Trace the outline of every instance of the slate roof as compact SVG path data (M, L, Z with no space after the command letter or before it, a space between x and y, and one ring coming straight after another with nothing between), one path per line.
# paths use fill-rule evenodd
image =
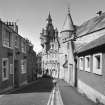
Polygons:
M79 53L92 49L105 44L105 35L102 36L95 40L82 47L75 52Z
M64 22L61 32L64 31L73 31L74 29L74 27L72 19L70 12L69 10L68 13Z
M105 12L103 13L99 16L97 16L85 22L80 26L77 28L77 33L76 34L77 36L81 36L86 34L91 33L95 31L99 30L103 28L105 28Z
M77 27L77 30L76 33L78 39L81 35L82 36L87 35L91 33L95 32L102 29L105 29L105 12L100 15L95 17L94 17L91 19L85 22L80 26ZM102 45L105 44L105 35L103 36L102 36L97 39L96 39L91 42L87 44L88 43L83 43L82 45L80 44L79 46L79 42L77 45L76 43L76 47L75 45L77 53L80 53L86 51L90 49L93 49L94 48Z

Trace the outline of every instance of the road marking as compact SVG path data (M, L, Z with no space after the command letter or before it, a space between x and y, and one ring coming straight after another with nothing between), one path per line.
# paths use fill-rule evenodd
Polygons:
M52 93L51 91L50 95L47 105L50 105L51 97L52 97Z
M56 89L54 88L51 93L48 101L47 105L54 105L54 101L56 101L55 104L58 105L64 105L63 102L60 92L59 88ZM54 100L54 96L56 99L57 100ZM56 93L55 94L55 92L56 92Z
M60 92L59 87L56 94L56 105L64 105L63 102Z
M54 87L50 95L47 105L53 105L54 97L55 89Z

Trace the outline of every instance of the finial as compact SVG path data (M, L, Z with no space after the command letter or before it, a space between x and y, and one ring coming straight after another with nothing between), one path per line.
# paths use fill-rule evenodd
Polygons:
M70 14L70 8L68 6L68 14Z
M52 21L50 13L50 12L49 10L49 14L47 20L48 21Z
M69 2L67 5L68 10L68 14L70 14L71 7Z

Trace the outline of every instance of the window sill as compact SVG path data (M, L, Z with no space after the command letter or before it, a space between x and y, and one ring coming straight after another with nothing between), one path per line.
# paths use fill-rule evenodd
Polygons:
M2 78L2 81L4 81L8 80L8 78Z
M102 72L98 72L103 70L99 69L96 69L98 70L93 70L93 72L94 74L102 76Z
M87 72L90 72L90 68L85 68L86 73Z
M22 51L20 51L25 54L27 53Z
M8 48L13 50L13 47L8 47L10 46L3 45L3 47Z
M26 74L26 72L21 72L21 74Z
M83 69L84 68L80 67L79 70L83 71Z

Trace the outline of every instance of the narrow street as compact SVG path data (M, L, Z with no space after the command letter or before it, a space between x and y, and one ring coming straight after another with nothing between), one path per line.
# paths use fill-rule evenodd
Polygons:
M23 88L8 94L3 95L3 97L1 94L0 101L0 105L47 105L49 97L50 94L53 87L53 85L52 80L47 78L42 78L44 79L40 79L33 83Z

